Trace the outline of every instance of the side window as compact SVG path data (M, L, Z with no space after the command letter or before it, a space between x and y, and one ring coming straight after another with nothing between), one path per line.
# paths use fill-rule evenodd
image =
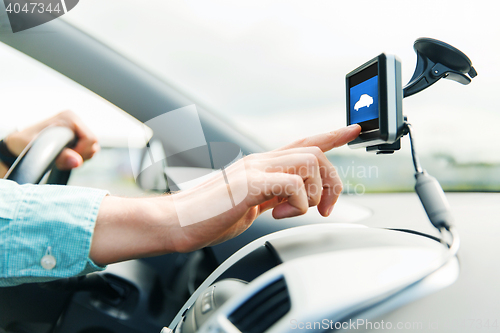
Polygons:
M129 138L131 134L139 130L143 131L143 125L138 121L123 111L77 83L26 55L0 42L0 118L0 137L4 137L13 131L22 129L38 122L64 110L73 110L97 136L102 150L91 160L87 162L81 167L73 171L69 184L109 189L113 194L132 195L143 193L135 184L131 169L131 163L139 163L140 149L140 141L136 146L129 150Z

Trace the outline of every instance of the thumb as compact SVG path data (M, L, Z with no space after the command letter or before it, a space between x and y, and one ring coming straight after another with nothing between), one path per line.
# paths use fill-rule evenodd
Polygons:
M83 159L81 155L72 149L66 148L61 153L56 160L56 167L61 170L70 170L74 168L78 167L83 164Z

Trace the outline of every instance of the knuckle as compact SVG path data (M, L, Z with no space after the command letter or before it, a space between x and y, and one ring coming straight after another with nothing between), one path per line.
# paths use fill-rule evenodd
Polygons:
M307 213L308 209L309 208L305 206L301 206L297 208L299 209L299 215L303 215Z
M309 200L309 204L310 206L314 206L318 205L321 200L321 193L315 189L314 189L313 193L310 194Z
M98 139L97 136L93 135L92 134L89 138L90 143L92 146L97 143L98 143Z
M291 175L290 177L292 185L296 188L300 188L300 187L304 186L303 180L301 176L297 175L293 174L295 175Z
M305 154L305 161L308 165L317 166L319 163L317 156L311 153L307 153L309 154Z
M245 164L254 162L255 161L260 159L261 158L260 154L250 154L248 155L244 155L242 159Z
M334 186L333 191L335 195L340 195L342 193L343 189L343 183L339 181L339 183Z
M256 164L259 160L258 156L248 155L241 159L241 163L243 164L246 169L251 170L256 169Z
M75 113L71 110L65 110L61 112L60 111L59 115L65 117L71 117L75 115Z
M256 154L251 154L243 156L243 158L241 158L245 161L248 161L254 159Z
M336 168L332 165L330 167L329 173L329 177L331 177L333 179L338 179L340 182L340 178L339 176Z
M322 155L323 153L323 151L317 146L314 146L310 147L310 149L311 153L318 157Z

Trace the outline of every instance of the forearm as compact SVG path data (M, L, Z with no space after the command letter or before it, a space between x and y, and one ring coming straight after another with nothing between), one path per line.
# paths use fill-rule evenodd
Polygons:
M0 210L2 214L0 221L0 253L5 254L0 263L0 286L10 286L30 282L40 282L88 273L102 269L89 259L89 254L94 227L101 203L108 193L102 190L69 186L45 185L19 185L12 181L0 180ZM43 258L48 255L53 256L53 265L44 265Z
M130 259L164 254L175 251L172 229L178 226L176 211L170 196L166 195L161 197L147 198L124 198L108 196L104 198L101 204L95 225L90 252L90 257L96 264L103 265Z

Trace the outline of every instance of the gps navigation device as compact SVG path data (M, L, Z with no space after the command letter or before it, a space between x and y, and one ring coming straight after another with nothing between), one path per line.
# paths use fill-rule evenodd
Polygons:
M358 138L348 144L353 148L374 146L394 143L403 135L403 125L402 104L403 94L401 76L401 63L396 56L383 53L376 57L346 75L346 97L347 125L358 124L363 128Z

